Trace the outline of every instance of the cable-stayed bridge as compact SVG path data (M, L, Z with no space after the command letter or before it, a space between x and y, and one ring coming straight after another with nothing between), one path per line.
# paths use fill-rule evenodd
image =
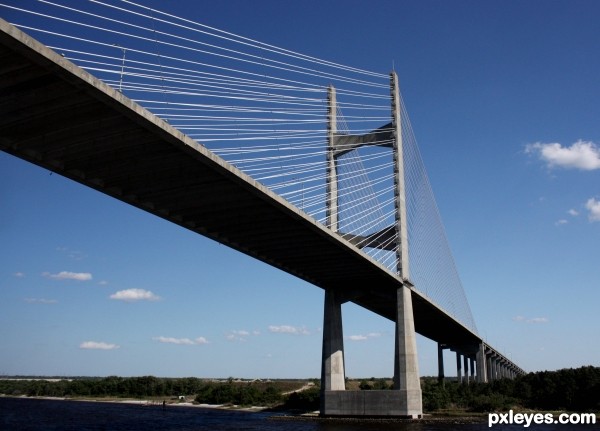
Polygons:
M443 348L456 351L459 379L483 381L520 374L524 371L479 336L444 233L443 226L400 92L396 72L387 75L337 64L229 33L130 2L97 2L67 6L43 1L28 7L0 5L0 13L24 31L1 21L0 149L220 242L325 289L321 413L325 415L418 416L422 414L415 331L437 342L442 375ZM341 304L350 301L396 322L394 391L345 391L343 334Z

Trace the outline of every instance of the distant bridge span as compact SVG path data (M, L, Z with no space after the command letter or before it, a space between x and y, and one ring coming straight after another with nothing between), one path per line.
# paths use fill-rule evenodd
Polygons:
M4 21L0 21L0 149L233 248L327 290L334 291L343 298L393 321L397 317L396 296L399 287L407 285L411 292L416 332L446 347L474 355L481 349L514 375L524 372L497 351L484 343L481 337L439 308L397 275L265 187L120 93Z

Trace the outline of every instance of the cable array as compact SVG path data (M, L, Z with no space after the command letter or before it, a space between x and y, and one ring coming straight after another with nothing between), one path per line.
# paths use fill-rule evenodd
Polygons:
M442 221L421 156L403 100L401 104L402 131L404 150L407 218L408 230L409 254L412 281L419 290L477 334L475 322L453 258Z
M252 177L325 226L327 222L327 169L328 86L335 86L338 135L365 135L391 121L389 75L340 64L279 47L212 27L128 0L98 0L78 1L22 0L16 5L0 4L10 21L149 110ZM396 271L398 241L393 233L396 221L393 164L389 138L350 150L336 158L336 170L338 186L337 207L339 221L338 232L391 271ZM452 257L406 110L402 103L401 117L404 153L409 251L412 280L416 288L474 331L475 327Z

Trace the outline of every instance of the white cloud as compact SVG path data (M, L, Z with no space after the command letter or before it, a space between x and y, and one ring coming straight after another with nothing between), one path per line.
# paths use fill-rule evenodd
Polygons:
M191 345L196 344L191 339L187 338L180 338L168 337L161 336L157 337L154 337L153 339L162 343L174 344L183 345Z
M376 338L381 337L381 333L376 332L372 332L365 335L360 334L358 335L352 335L347 337L349 340L354 341L363 341L367 340L371 338Z
M586 203L585 207L589 211L588 218L590 222L596 222L600 221L600 201L599 201L594 198L590 198Z
M82 343L78 346L82 349L101 350L109 350L118 349L120 346L110 343L100 342L90 341L86 341Z
M568 220L564 219L559 219L561 220L558 220L555 224L558 226L566 224L568 224Z
M232 330L226 335L226 339L230 341L236 341L245 342L250 335L258 336L261 333L258 331L253 331L252 333L246 330Z
M98 285L104 286L109 284L108 281L103 280L99 282Z
M15 277L20 278L24 278L25 276L25 274L21 272L17 272L13 274L14 276Z
M353 341L363 341L368 339L368 337L364 335L352 335L348 337L348 338Z
M288 325L270 325L268 328L270 332L275 333L280 333L296 335L310 335L310 331L309 331L304 327L296 327Z
M51 304L55 304L59 302L58 301L54 299L34 298L25 298L25 301L29 303Z
M109 296L111 299L120 300L131 302L145 300L152 301L156 301L162 299L156 295L152 292L147 290L134 288L135 289L128 289L117 292Z
M579 140L568 147L564 147L559 143L540 143L528 144L525 149L526 153L533 153L539 156L540 159L547 163L549 167L557 166L567 168L572 168L584 170L591 170L600 169L600 149L594 142Z
M578 211L574 209L570 209L567 213L574 217L575 217L579 215L579 212Z
M162 343L181 345L192 345L209 344L208 340L204 337L199 337L193 340L186 338L179 338L159 336L160 337L154 337L153 339Z
M58 280L69 280L84 281L88 281L92 279L92 273L80 273L65 271L61 271L61 272L54 274L48 272L44 272L42 275L45 277Z

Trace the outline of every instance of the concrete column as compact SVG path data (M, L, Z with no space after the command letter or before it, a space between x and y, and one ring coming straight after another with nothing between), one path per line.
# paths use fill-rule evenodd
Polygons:
M392 109L393 147L394 196L396 237L400 245L396 248L397 272L403 280L410 280L408 242L408 234L406 210L406 202L403 149L402 130L401 116L400 112L401 108L398 77L394 71L390 76L390 87L392 99Z
M422 398L418 368L417 352L411 289L404 283L396 292L397 306L394 371L394 389L400 390L400 415L408 417L417 418L422 416ZM400 116L401 103L399 93L398 75L393 71L390 75L390 89L392 101L391 111L393 133L394 195L396 236L399 244L396 251L398 275L407 282L410 281L406 205L401 115Z
M475 378L475 359L471 356L470 358L469 356L470 366L470 380L474 382L476 381Z
M457 382L460 383L462 382L462 377L461 360L461 356L459 352L457 350L456 354L456 358L457 374Z
M323 335L321 384L322 397L323 399L323 391L341 391L345 390L345 371L344 358L343 335L342 317L341 308L342 303L339 299L337 294L332 290L325 290L325 297Z
M444 370L443 350L443 345L439 343L438 344L438 382L443 386L445 381Z
M335 139L337 131L337 111L336 92L334 87L330 86L328 90L328 113L327 136L327 164L326 187L326 226L336 233L338 229L338 187L335 152Z
M479 346L479 350L476 354L477 372L478 381L481 383L487 383L487 372L486 367L487 363L486 361L485 346L482 342Z
M467 355L463 355L464 376L463 381L464 383L469 384L469 359Z
M326 416L334 414L343 415L349 415L356 414L351 407L347 409L345 405L340 400L349 392L345 391L345 372L343 338L342 314L341 309L342 302L338 293L333 290L325 290L324 312L321 379L320 398L320 414Z
M418 367L416 340L416 335L414 327L414 320L411 291L408 287L403 286L397 290L397 306L395 352L394 371L394 389L400 391L402 416L417 418L422 416L422 397Z
M408 241L406 213L406 204L402 132L398 78L394 71L390 76L390 89L392 101L391 109L392 125L394 138L393 147L395 217L396 234L399 245L396 250L397 264L397 272L400 277L406 280L410 279L409 266ZM397 305L394 373L394 388L401 390L418 390L420 399L420 384L418 372L418 365L416 347L416 337L414 329L414 319L412 307L412 299L410 289L404 285L397 290Z
M493 379L493 364L491 356L488 356L486 359L487 371L487 382L491 382Z

